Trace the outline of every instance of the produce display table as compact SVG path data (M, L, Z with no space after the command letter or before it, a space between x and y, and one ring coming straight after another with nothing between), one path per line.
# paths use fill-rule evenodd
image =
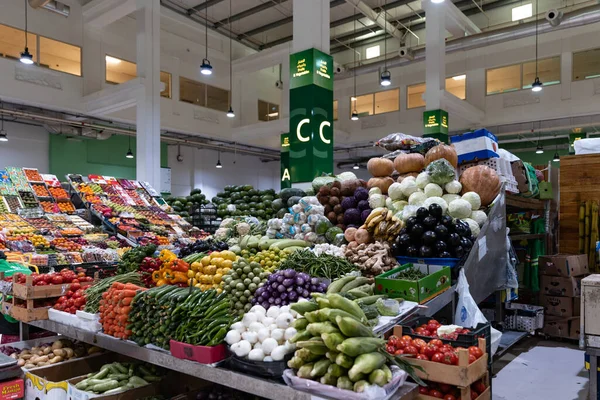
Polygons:
M107 335L86 331L49 320L32 321L28 324L77 340L136 359L202 379L229 387L248 393L266 398L276 400L284 399L289 400L313 400L317 398L308 394L291 388L282 383L267 380L222 368L216 367L176 358L169 353L141 347L133 343L117 339ZM415 399L418 391L417 384L405 383L391 399L396 400L410 400Z

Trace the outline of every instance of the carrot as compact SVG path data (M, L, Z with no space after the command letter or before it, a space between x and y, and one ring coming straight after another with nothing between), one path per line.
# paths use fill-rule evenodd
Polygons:
M120 302L122 306L127 306L131 305L133 298L131 297L126 297Z
M124 289L127 290L132 290L136 291L142 289L141 287L130 283L128 283L124 285Z
M112 288L119 290L120 290L124 289L125 285L123 283L119 282L115 282L114 284L113 282Z
M132 298L136 295L136 291L134 290L123 290L122 293L123 298L131 297Z
M125 330L124 333L126 335L129 337L132 333L132 330Z
M123 307L120 309L120 313L122 314L129 315L130 311L131 313L132 307L130 306L125 306L127 307Z

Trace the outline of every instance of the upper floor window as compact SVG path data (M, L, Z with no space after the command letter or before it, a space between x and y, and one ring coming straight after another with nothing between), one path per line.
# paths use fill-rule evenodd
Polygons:
M180 101L189 103L208 108L225 112L228 110L229 104L229 91L227 90L211 86L188 78L180 77L179 79L180 95Z
M420 83L418 84L407 86L407 109L422 107L426 105L424 97L426 89L426 83ZM445 86L447 91L462 100L466 99L466 74L462 74L451 77L445 79Z
M529 89L537 75L544 86L556 85L560 83L560 57L549 58L538 60L536 73L536 62L532 61L496 68L486 70L486 94L489 95L514 91L524 89Z
M366 59L370 59L375 58L380 56L380 45L376 45L371 47L366 48Z
M279 115L279 105L258 99L258 117L259 121L267 121L278 120L280 116Z
M527 3L529 4L526 4L515 7L512 8L512 22L531 17L533 13L532 3Z
M105 78L107 83L116 84L124 83L137 77L137 67L136 63L130 62L107 54L105 57L106 74ZM160 97L171 98L171 74L167 72L161 71L160 74Z
M356 96L356 100L350 99L350 116L355 108L360 117L391 112L399 110L399 88Z
M582 80L596 78L600 77L600 48L576 53L573 53L573 81L577 81Z
M81 76L81 48L77 46L27 32L27 45L30 53L32 54L34 63L42 67L74 75ZM24 49L25 45L25 31L5 25L0 25L0 56L15 60L19 60L20 54Z

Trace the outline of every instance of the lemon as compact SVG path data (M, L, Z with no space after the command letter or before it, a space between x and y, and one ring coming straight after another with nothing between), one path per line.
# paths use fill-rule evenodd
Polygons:
M211 257L210 256L206 256L201 259L201 262L204 267L205 266L209 265L211 261Z

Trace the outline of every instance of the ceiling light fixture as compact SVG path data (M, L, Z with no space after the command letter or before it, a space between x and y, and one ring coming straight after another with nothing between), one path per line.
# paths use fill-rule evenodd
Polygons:
M444 2L444 0L432 0L430 1L434 4L440 4Z
M135 158L134 157L134 155L131 149L131 136L128 137L129 143L129 148L126 154L126 158L131 159Z
M0 142L7 142L8 140L7 133L4 128L4 118L2 114L1 118L0 137Z
M559 153L556 151L553 157L553 161L556 162L560 162L560 160Z
M351 98L351 102L354 102L353 106L353 110L351 114L351 120L356 122L359 118L359 116L356 108L357 106L356 81L356 67L357 69L356 60L356 50L353 45L352 49L354 58L353 69L353 95ZM356 11L353 6L353 23L354 37L354 41L356 41Z
M229 118L234 118L235 114L232 107L232 89L233 91L232 82L232 31L232 27L230 19L231 19L232 7L231 0L229 2L229 14L228 23L229 27L230 45L230 60L229 71L230 79L229 102L229 109L226 115Z
M536 76L534 81L531 86L532 92L538 92L542 91L543 84L540 80L538 74L538 18L537 14L538 10L538 0L536 0L535 19L536 17L535 36L535 66Z
M542 154L544 153L543 146L540 144L538 144L536 150L536 154Z
M354 170L356 170L360 169L359 164L357 163L355 163L353 167Z
M202 63L200 69L201 74L206 75L211 75L213 69L208 58L208 23L209 25L208 18L208 10L207 12L208 4L208 0L204 3L206 4L205 11L205 57L202 61Z
M218 154L218 160L216 166L217 170L218 169L224 168L223 167L220 160L220 151Z
M29 53L28 46L28 15L27 17L28 11L28 2L29 1L25 0L25 45L24 50L20 55L20 62L24 64L30 65L34 63L33 58L33 56Z
M380 85L386 87L391 85L391 73L387 69L387 34L385 34L384 39L384 70L380 76ZM387 0L386 0L384 4L384 32L386 29L387 23Z

